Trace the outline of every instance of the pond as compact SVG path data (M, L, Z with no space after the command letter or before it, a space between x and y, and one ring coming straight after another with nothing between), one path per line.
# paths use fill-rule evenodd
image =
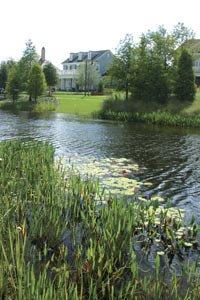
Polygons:
M15 115L0 111L0 140L16 139L30 139L45 140L50 142L54 145L57 155L66 157L79 165L88 165L90 161L92 164L96 162L104 164L104 172L105 174L107 165L121 162L122 168L128 168L129 164L136 167L133 173L133 179L139 182L151 182L143 187L141 191L143 194L158 195L171 200L175 206L183 208L187 210L188 216L194 213L200 221L200 130L187 130L171 128L162 128L149 125L120 123L83 119L70 115L52 113L47 117L40 118L26 113Z

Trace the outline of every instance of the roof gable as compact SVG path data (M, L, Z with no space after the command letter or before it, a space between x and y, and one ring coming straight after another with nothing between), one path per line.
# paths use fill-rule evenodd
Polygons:
M94 51L82 52L82 59L80 60L78 60L78 53L74 53L74 56L72 60L68 59L61 63L63 64L68 63L81 62L86 60L88 56L88 53L92 52L90 53L92 54L91 61L93 61L97 59L102 56L102 55L108 51L110 52L110 50L97 50L99 51Z

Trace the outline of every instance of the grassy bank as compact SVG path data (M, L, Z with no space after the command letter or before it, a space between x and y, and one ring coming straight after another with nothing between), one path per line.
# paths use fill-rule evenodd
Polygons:
M97 182L87 179L83 180L78 176L66 171L61 163L54 161L54 150L50 144L35 142L20 142L15 141L0 143L0 267L0 299L32 299L36 300L51 299L173 299L199 299L199 287L200 281L194 263L187 264L187 257L199 246L196 239L197 227L192 220L190 227L185 227L182 222L182 212L172 208L160 208L157 202L143 199L140 203L135 196L132 200L115 199L111 196L106 199L106 205L101 203L105 200ZM175 276L174 267L174 260L180 263L179 274ZM153 263L148 261L149 256L153 257Z
M104 119L115 120L119 121L149 123L153 124L166 126L189 127L200 127L200 92L198 92L195 99L193 103L182 103L172 98L169 102L164 105L160 105L154 102L148 103L143 103L132 100L125 101L120 99L109 99L104 102L102 110L98 114L97 112L97 117Z
M151 124L166 126L183 127L200 127L200 116L191 116L176 114L172 114L167 112L163 112L141 113L137 113L121 112L105 111L103 112L98 114L97 116L102 119L111 120L130 122L144 123Z
M58 107L58 100L57 102L56 98L46 97L39 97L36 103L34 101L30 101L29 102L28 97L26 94L22 94L19 99L13 102L14 101L9 100L5 100L0 102L0 109L7 111L18 112L22 111L26 111L36 113L44 113L52 111L56 111L57 105Z
M77 115L90 116L101 109L103 102L106 98L106 96L94 96L90 95L85 96L82 94L75 94L63 92L59 92L55 94L57 95L56 96L59 101L59 105L57 109L57 112L64 113L75 114Z

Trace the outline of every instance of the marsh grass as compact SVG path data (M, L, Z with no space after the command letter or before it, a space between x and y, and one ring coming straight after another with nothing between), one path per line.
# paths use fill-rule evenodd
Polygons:
M184 127L200 127L200 91L198 90L196 97L193 103L183 103L176 100L173 96L168 102L163 105L161 105L153 101L148 103L130 99L126 101L119 97L111 98L105 101L101 110L95 116L104 119L120 121L131 122L145 123L165 126Z
M22 94L18 100L14 102L12 101L8 101L8 100L0 102L0 109L7 111L15 112L26 111L36 113L42 113L51 112L56 110L58 105L58 100L54 97L40 97L37 102L32 101L28 101L28 96L23 94Z
M29 142L12 141L0 143L0 257L0 298L5 299L93 299L199 299L199 279L195 261L187 263L191 252L198 248L197 236L198 228L193 219L189 227L185 227L182 220L183 212L168 206L161 208L157 200L137 199L116 199L111 196L106 199L108 204L100 204L104 196L99 193L98 182L87 179L83 180L80 176L67 173L63 164L54 162L54 150L51 145L39 142ZM173 260L180 262L181 270L177 276L173 269ZM150 254L154 256L154 264L148 264L148 258Z

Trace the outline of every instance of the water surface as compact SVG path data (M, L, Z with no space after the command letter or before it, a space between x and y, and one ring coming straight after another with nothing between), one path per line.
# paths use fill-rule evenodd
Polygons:
M169 128L163 128L149 125L120 123L81 119L77 117L63 114L52 114L45 118L40 118L23 113L19 115L15 115L0 111L0 140L16 139L30 139L45 140L51 142L55 147L57 155L72 157L78 157L80 161L84 162L90 158L100 160L104 158L125 158L130 159L135 163L139 165L139 172L134 176L140 181L150 181L153 185L144 191L153 194L158 194L173 201L174 205L188 209L188 213L195 213L200 219L200 130L188 130Z

